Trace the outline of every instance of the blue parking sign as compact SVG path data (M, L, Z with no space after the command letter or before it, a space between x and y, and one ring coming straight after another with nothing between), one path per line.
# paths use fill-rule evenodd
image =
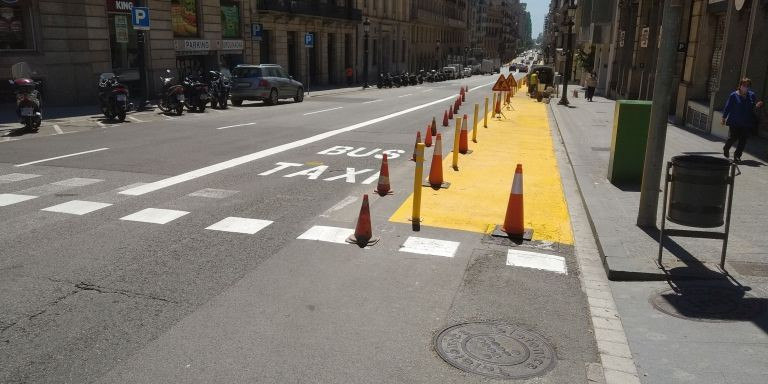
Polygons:
M149 30L150 28L149 7L133 7L131 11L133 28L136 30Z
M314 34L312 33L306 33L304 39L306 48L314 48Z

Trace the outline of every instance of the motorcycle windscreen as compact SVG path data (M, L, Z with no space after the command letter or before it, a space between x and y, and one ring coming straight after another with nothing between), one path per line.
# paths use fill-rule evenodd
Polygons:
M19 62L11 66L11 75L13 79L26 78L32 78L32 71L27 62Z
M113 73L109 72L107 73L101 73L99 77L100 80L106 80L111 79L116 77L117 76Z

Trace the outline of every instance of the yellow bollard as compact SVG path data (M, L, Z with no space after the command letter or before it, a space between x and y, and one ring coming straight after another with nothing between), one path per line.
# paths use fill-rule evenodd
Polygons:
M456 123L454 140L453 151L453 163L452 165L454 169L458 171L459 147L460 134L462 123L462 118L457 116L455 118Z
M411 220L413 223L413 227L416 231L421 221L420 215L421 197L423 170L425 144L419 142L416 146L416 164L414 180L414 188L413 199L412 216Z
M484 128L487 128L487 124L488 106L488 97L485 97L484 112L484 125L483 123Z
M493 103L491 104L491 108L495 108L496 104L496 92L493 92Z
M477 128L479 108L479 104L476 103L474 106L474 113L473 128L472 141L477 144Z

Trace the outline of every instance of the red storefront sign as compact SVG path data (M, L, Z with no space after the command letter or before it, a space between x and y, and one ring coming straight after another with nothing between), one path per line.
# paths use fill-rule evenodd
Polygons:
M106 0L106 7L108 12L126 13L130 13L134 5L134 0Z

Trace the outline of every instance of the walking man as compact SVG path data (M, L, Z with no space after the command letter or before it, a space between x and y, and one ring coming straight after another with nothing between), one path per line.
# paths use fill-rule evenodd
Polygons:
M594 95L597 84L597 78L596 73L593 72L589 73L587 78L586 81L587 90L586 95L587 101L591 102L593 101L592 99Z
M723 112L722 124L727 124L729 128L729 136L723 149L724 156L728 159L731 146L738 141L734 155L734 160L738 162L741 161L741 156L746 145L747 138L752 130L756 127L757 121L755 109L763 106L763 101L756 101L756 96L750 89L752 81L748 78L742 78L739 84L739 88L730 94L726 102Z
M353 70L351 66L347 66L345 73L346 75L347 81L347 85L350 86L352 85L353 75Z

